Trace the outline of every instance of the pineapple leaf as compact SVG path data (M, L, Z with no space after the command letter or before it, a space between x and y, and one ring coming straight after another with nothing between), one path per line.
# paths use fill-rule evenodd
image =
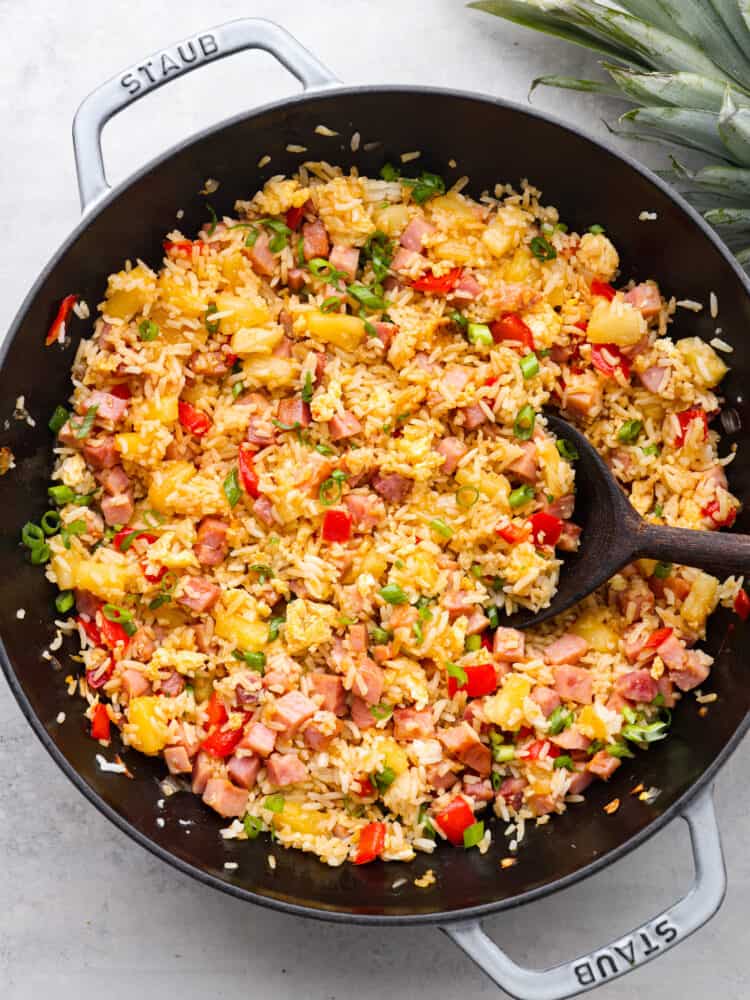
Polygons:
M733 208L719 207L705 212L704 216L708 222L715 226L728 226L734 229L750 229L750 208Z
M660 176L681 188L686 195L702 194L709 195L714 199L714 204L722 203L716 199L726 199L744 204L750 202L750 169L726 165L713 165L694 172L681 163L675 158L671 156L672 170L657 172Z
M585 92L596 93L622 100L631 100L621 90L604 81L587 80L556 75L547 75L534 79L529 90L529 99L538 86L548 86L563 89L567 89Z
M624 47L608 43L599 39L573 23L575 17L566 11L562 11L558 16L552 11L538 7L534 0L477 0L468 4L469 7L497 16L524 27L561 38L565 40L611 57L621 59L628 62L633 61L632 54Z
M723 159L728 159L728 152L717 129L719 118L717 114L703 110L668 107L643 107L630 110L620 117L620 122L631 122L653 130L654 135L686 147L699 150Z
M738 107L733 98L730 88L727 88L718 121L718 128L719 134L732 160L741 165L750 165L750 109Z
M737 259L741 266L747 268L750 264L750 247L746 247L736 251L736 255Z
M605 68L624 93L635 102L649 104L656 103L716 112L720 111L724 97L725 87L719 82L694 73L681 72L675 73L648 73L638 72L610 64L603 64ZM750 107L750 98L736 90L737 103Z
M750 52L750 26L742 11L746 4L737 0L707 0L724 23L730 35L744 52Z

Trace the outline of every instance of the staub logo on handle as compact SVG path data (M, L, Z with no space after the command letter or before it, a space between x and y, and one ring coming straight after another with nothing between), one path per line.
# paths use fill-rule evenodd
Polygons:
M652 925L647 925L615 944L574 965L573 972L581 986L591 986L617 976L653 957L665 946L671 944L679 935L678 928L666 917L662 917Z
M219 45L215 35L207 33L181 43L173 48L164 50L123 75L120 81L121 86L132 96L162 82L172 74L178 74L194 64L208 60L219 52Z

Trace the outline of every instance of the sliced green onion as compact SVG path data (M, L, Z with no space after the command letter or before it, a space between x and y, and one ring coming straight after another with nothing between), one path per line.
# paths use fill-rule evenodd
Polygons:
M673 567L673 563L663 562L658 562L654 568L653 575L658 579L667 579L671 574Z
M535 426L536 414L533 408L530 404L526 404L519 410L514 423L514 435L518 440L527 441L532 437Z
M656 503L653 508L652 513L653 516L661 518L663 515L663 507L661 503Z
M468 683L468 677L465 670L460 666L451 662L446 662L446 672L448 676L454 678L458 683L460 688Z
M378 645L385 645L391 640L392 636L391 632L381 627L377 626L371 630L370 635L373 642Z
M651 743L665 739L668 735L668 729L671 721L671 717L666 720L657 720L651 723L641 722L624 726L620 734L627 740L639 743Z
M483 569L481 565L476 563L471 566L470 571L472 575L477 579L481 579L484 574Z
M538 358L536 354L532 352L520 359L519 364L524 378L529 379L534 377L539 373L540 369Z
M63 407L58 405L53 412L48 423L48 427L56 435L69 418L69 412Z
M72 489L65 485L57 485L48 488L48 494L55 503L61 506L70 502L74 499L76 495Z
M43 515L40 521L41 526L45 534L49 536L53 535L59 530L61 521L60 516L58 512L49 510Z
M457 505L465 509L470 509L476 504L479 498L479 491L476 487L469 485L464 485L459 488L455 495Z
M490 347L494 344L494 340L492 334L488 325L479 323L469 323L467 327L467 337L470 343L476 346L483 346Z
M122 624L133 621L133 613L127 609L109 603L105 603L101 609L103 616L108 620L115 623Z
M501 745L493 745L492 752L493 759L498 763L508 763L516 759L516 754L515 747L511 745Z
M255 244L260 234L259 228L251 228L248 233L245 240L245 247L252 248Z
M330 446L324 443L320 443L315 446L315 450L320 454L327 456L331 455L335 453L334 449Z
M385 766L381 771L372 773L371 778L373 782L381 793L385 792L390 786L396 778L396 773L391 767Z
M400 178L400 170L392 165L391 163L384 164L379 173L382 179L388 182L392 182Z
M529 484L525 484L510 492L508 499L509 506L514 510L522 507L534 499L534 488Z
M537 236L532 239L530 243L530 249L535 258L544 262L552 260L557 257L557 252L553 245L543 236Z
M481 648L482 644L481 636L477 634L466 636L465 643L465 650L468 652L473 652L477 651Z
M381 721L390 718L393 713L393 706L385 703L382 703L370 706L370 711L372 715L376 720Z
M21 532L21 540L26 547L32 549L39 545L44 543L45 536L42 528L38 525L32 522L26 522L23 526Z
M274 576L273 568L265 564L253 564L248 568L259 575L259 583L263 584Z
M575 770L573 761L570 755L561 755L554 759L553 765L553 769L565 769L571 771Z
M269 249L272 253L278 253L282 251L287 244L286 236L281 233L275 233L271 238L268 245Z
M204 317L205 326L209 333L213 334L218 332L220 323L217 321L212 321L208 317L218 312L218 308L215 303L211 303L207 308Z
M30 560L33 565L40 565L46 563L50 557L50 549L48 544L43 543L31 549Z
M634 419L624 422L618 430L617 439L622 443L631 444L635 442L643 429L643 424L641 420Z
M72 608L75 602L73 591L69 590L59 592L55 600L55 607L59 613L64 614Z
M383 281L388 275L394 249L393 241L388 238L386 234L380 231L376 231L367 240L363 246L362 251L363 257L370 260L374 276L378 282Z
M659 446L655 444L652 444L641 448L642 453L647 456L656 455L660 455L660 450Z
M62 526L60 534L66 549L70 549L70 537L84 534L88 530L86 522L82 519L81 518Z
M162 606L170 601L172 596L170 593L163 592L165 593L160 594L149 602L149 610L153 611L157 610Z
M248 839L253 840L257 838L260 833L264 831L264 824L262 820L247 813L243 821L244 830Z
M206 232L208 236L212 236L216 229L218 223L218 219L215 211L210 203L206 203L206 207L209 213L211 219L211 223L209 227Z
M340 477L335 477L332 475L325 479L321 484L319 490L319 501L322 506L329 507L337 503L342 494L342 481Z
M251 669L263 675L265 671L266 657L263 652L255 651L243 651L235 648L232 655L236 659L245 662Z
M484 822L480 820L467 827L463 832L463 843L465 849L469 849L478 845L484 837Z
M390 583L378 590L381 597L386 603L393 605L400 605L408 602L408 596L398 584Z
M663 693L659 692L654 698L651 703L653 705L657 707L663 707L665 704L665 698Z
M284 795L277 793L266 797L263 804L266 809L274 813L279 813L283 812L285 802Z
M88 408L85 415L77 424L71 416L70 421L70 426L74 429L76 438L81 439L86 438L92 429L98 408L98 404Z
M609 744L605 747L606 751L610 756L618 758L632 758L635 756L626 743L617 740L616 742Z
M489 620L490 628L494 630L499 627L499 611L498 607L493 605L486 610L486 614Z
M443 538L450 539L453 535L453 530L442 518L435 518L429 522L429 527Z
M563 439L557 439L556 446L558 453L564 458L569 461L575 461L579 459L579 454L575 446L570 441Z
M605 233L605 230L603 226L599 224L593 224L588 228L588 232L596 235Z
M303 402L310 403L313 395L313 378L312 373L309 369L305 375L304 383L301 392L301 398Z
M468 321L465 316L457 310L449 312L448 316L451 321L465 331L469 325Z
M243 392L245 387L243 381L236 381L232 386L232 397L236 400Z
M267 642L270 643L276 641L278 638L281 625L285 624L285 619L281 617L274 617L269 620L269 624Z
M550 714L548 721L548 733L553 736L559 734L573 723L574 719L573 713L564 708L561 704Z
M417 179L405 178L401 179L403 184L412 188L412 197L417 204L423 204L431 198L445 193L446 188L444 180L438 175L425 171L423 171Z
M151 320L145 319L138 325L139 336L142 341L149 342L156 340L160 334L160 330L157 324ZM216 311L215 306L213 311Z
M223 491L229 504L233 508L237 504L241 496L241 491L238 480L238 472L236 467L233 467L227 475L223 483Z
M383 297L375 293L370 287L359 284L352 284L347 286L347 293L363 306L368 309L373 310L381 310L386 308L387 304Z

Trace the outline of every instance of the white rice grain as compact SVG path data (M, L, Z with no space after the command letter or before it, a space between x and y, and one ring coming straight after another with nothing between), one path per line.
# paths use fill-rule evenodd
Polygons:
M715 319L718 315L718 300L716 294L711 290L709 299L710 313L711 317Z
M412 151L408 152L405 152L400 155L400 159L402 163L407 163L413 161L417 159L422 155L420 151Z
M718 337L711 338L710 345L716 350L726 353L732 353L734 349L732 346L722 339Z
M676 300L676 306L697 313L703 310L703 304L694 300L686 299Z
M333 130L328 127L324 125L319 125L315 127L314 132L319 135L327 137L334 137L339 135L338 131Z
M645 211L641 211L638 217L639 221L653 221L657 220L658 216L656 212Z
M350 148L352 152L357 152L360 146L361 136L359 132L355 132L352 136L350 142Z

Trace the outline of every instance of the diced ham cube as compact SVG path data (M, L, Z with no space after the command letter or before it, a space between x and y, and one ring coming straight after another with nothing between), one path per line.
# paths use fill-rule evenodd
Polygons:
M493 651L495 658L503 662L512 663L524 659L525 647L525 638L524 633L516 629L501 627L494 632Z
M276 741L277 733L260 722L255 722L249 726L239 746L244 749L249 749L255 754L261 757L267 757L274 750Z
M81 412L85 414L89 408L96 406L95 423L111 425L118 423L124 417L128 407L128 400L100 390L94 390L88 397L82 407Z
M256 783L258 774L262 766L260 758L253 756L241 756L235 755L230 758L227 767L227 773L229 778L233 783L241 788L248 790L254 787Z
M174 747L167 747L164 751L164 758L170 773L175 774L191 773L193 768L190 758L186 750L183 746L176 746Z
M349 279L353 281L355 280L359 262L360 252L358 248L339 244L334 244L330 252L329 261L332 267L346 274Z
M418 711L413 708L398 708L393 711L394 737L398 740L405 740L426 739L432 737L434 733L434 725L430 709Z
M455 471L461 458L467 453L468 449L464 442L458 438L454 437L446 437L439 441L435 448L436 451L443 456L443 463L440 470L446 475L452 475Z
M534 795L529 799L527 804L536 818L556 811L556 803L554 798L549 795Z
M329 745L335 734L325 732L318 726L314 722L310 722L305 728L303 734L305 745L310 749L316 752L323 750Z
M458 776L450 768L448 762L441 762L435 764L427 765L425 769L426 777L429 784L434 788L438 790L446 790L454 786L458 780Z
M491 773L492 765L492 755L489 747L480 742L459 753L459 759L468 767L475 771L482 776L487 776Z
M275 258L269 247L270 238L265 229L261 229L255 241L254 245L245 251L250 260L254 270L259 274L268 277L273 275L275 267Z
M248 797L248 792L243 788L239 788L224 778L210 778L207 783L202 797L204 802L222 816L227 818L242 816L246 810Z
M414 266L417 262L424 263L424 259L419 252L402 247L396 250L391 261L391 269L395 271L411 271Z
M621 759L611 756L605 749L596 753L588 763L587 768L589 772L604 780L608 780L621 764Z
M355 527L364 532L373 530L385 516L386 511L382 500L370 494L361 494L349 493L344 499L344 503L347 508Z
M519 810L523 803L523 793L528 783L525 778L511 777L503 779L498 792L498 796L504 799L510 808L515 810Z
M684 664L678 669L670 669L670 678L681 691L688 691L697 687L705 681L709 675L712 663L712 658L700 650L688 650L685 655Z
M601 408L602 390L601 382L596 374L590 371L585 371L580 373L572 374L568 373L565 377L565 386L563 394L563 409L575 416L588 417L596 415Z
M473 727L463 720L462 722L457 725L438 732L438 738L448 752L454 756L459 756L470 748L480 743L479 737Z
M616 598L619 609L628 622L637 621L653 608L655 602L653 593L640 578L634 578L634 584L617 593Z
M466 634L471 635L480 634L488 627L490 623L488 618L482 611L477 609L469 617L466 627Z
M647 669L639 669L618 677L615 683L615 691L626 699L635 702L651 703L658 693L657 683Z
M317 710L317 705L310 699L298 691L291 691L277 700L275 704L275 718L284 725L285 729L291 732L297 729L304 722L311 718Z
M172 697L176 697L184 691L185 681L182 675L174 669L165 680L160 683L159 693ZM128 654L132 657L132 639L130 648L129 646Z
M659 394L666 385L670 374L670 369L665 366L651 366L639 375L640 380L644 387L651 392Z
M83 446L83 454L88 464L95 469L106 469L118 464L119 457L115 445L115 439L111 434L97 437L88 437Z
M373 715L367 702L356 695L352 697L351 706L351 716L353 721L361 731L374 727L377 721Z
M122 675L122 684L129 698L136 698L151 691L151 685L149 681L141 671L133 669L126 669Z
M566 633L547 647L544 653L545 662L552 665L569 664L575 664L587 653L589 646L586 640L572 633Z
M555 709L559 707L561 703L561 699L557 692L548 687L538 685L531 691L531 697L540 707L545 717L549 717Z
M328 427L331 440L336 441L342 440L359 434L362 430L362 425L355 415L349 411L344 411L343 413L334 415L328 423Z
M284 335L271 352L273 357L289 359L292 355L293 341L288 337Z
M520 444L523 453L508 466L508 471L517 478L526 483L535 483L538 475L538 463L537 448L533 440ZM559 513L552 516L563 517Z
M309 273L303 269L294 267L296 268L290 268L287 272L287 284L291 291L298 292L304 287Z
M656 651L670 671L678 671L682 668L685 661L686 652L684 643L671 633L658 647Z
M132 493L128 492L111 496L104 496L101 501L101 507L102 513L107 524L111 526L127 524L133 515L134 511L134 504Z
M463 780L462 787L463 794L473 799L475 803L486 803L492 801L495 795L491 782L487 778L477 779L473 776L466 775Z
M57 444L76 449L83 447L84 441L77 437L77 433L68 419L63 425L57 433Z
M311 412L309 404L305 402L299 397L291 397L279 400L277 416L279 422L288 426L298 426L301 428L307 428L311 422Z
M480 426L488 421L488 417L486 411L480 403L473 403L468 406L463 408L461 412L463 416L463 425L465 429L470 431Z
M201 740L197 728L193 725L181 723L177 723L175 737L173 741L175 745L183 746L191 760L199 753ZM208 755L205 755L208 760Z
M384 684L384 671L372 660L366 657L356 673L352 687L352 694L361 698L370 706L378 703L382 695Z
M183 578L181 585L181 592L176 595L177 602L197 613L202 613L213 608L219 598L221 592L220 587L207 578L196 576Z
M348 635L350 648L355 653L365 653L367 649L367 644L368 640L367 633L367 626L363 623L358 623L350 626Z
M211 516L205 516L200 522L197 532L197 539L194 549L197 559L202 565L213 566L219 565L225 559L228 549L228 544L226 538L228 531L228 526L226 522L219 518Z
M266 496L260 496L254 500L252 507L254 515L265 525L270 526L274 524L275 520L272 503Z
M641 312L644 318L649 318L658 314L662 307L661 297L657 286L650 283L642 283L635 286L624 295L625 301Z
M426 238L435 231L435 227L422 217L418 216L411 220L402 233L400 239L400 245L408 250L421 253Z
M556 546L558 550L568 552L573 552L578 550L582 531L581 527L571 522L565 522L562 527L561 534Z
M448 391L443 393L449 398L453 398L463 391L472 379L475 373L475 369L461 365L451 365L446 368L441 381L441 389Z
M381 341L385 350L388 350L394 337L398 331L396 324L382 321L378 321L373 323L376 333L377 338Z
M326 229L323 223L319 218L313 221L304 223L302 227L303 245L303 252L305 260L308 261L314 258L327 258L330 250L330 243Z
M378 472L372 481L372 486L374 490L386 500L392 503L403 503L413 488L413 481L406 477L396 473L384 474Z
M566 750L585 750L590 746L591 740L582 733L575 724L558 734L550 737L551 741L560 747Z
M658 680L658 692L664 697L664 707L671 709L676 705L676 698L672 679L666 673Z
M465 302L473 301L481 295L484 289L474 276L469 273L464 273L451 294L451 298Z
M547 504L544 509L546 513L563 520L567 520L573 515L575 507L575 494L572 493L561 496L552 502Z
M193 764L192 777L192 792L197 795L202 795L206 787L207 783L213 772L212 758L205 751L200 751L196 757Z
M105 492L114 495L129 491L132 483L121 465L116 465L108 469L105 469L97 473L96 477L98 481L104 488Z
M568 789L568 795L580 795L587 789L594 779L594 774L587 770L576 771L571 780Z
M267 759L267 776L270 783L276 787L284 787L305 781L308 776L308 769L295 753L282 754L274 753Z
M561 665L556 667L554 671L555 681L555 688L563 700L571 700L583 704L590 704L593 700L593 687L591 673L584 668L566 665Z

